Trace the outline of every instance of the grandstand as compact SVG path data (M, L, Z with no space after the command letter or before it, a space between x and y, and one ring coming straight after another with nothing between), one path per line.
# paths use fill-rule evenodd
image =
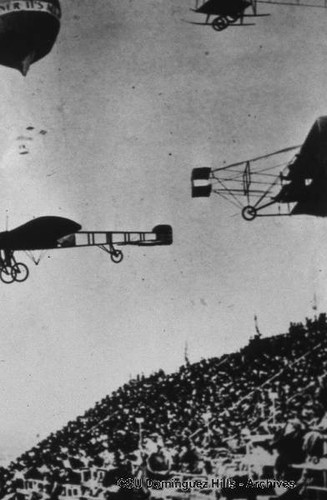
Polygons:
M60 430L52 434L19 457L6 468L0 468L0 497L7 500L126 499L130 498L195 499L228 499L239 498L251 500L288 499L327 500L327 319L325 313L303 324L291 324L288 333L267 338L257 335L240 351L217 358L204 359L194 364L187 362L176 373L166 374L161 370L147 377L137 376ZM175 482L158 491L156 483L162 480ZM135 481L131 490L129 481ZM117 485L119 478L125 482ZM234 487L227 481L235 481Z

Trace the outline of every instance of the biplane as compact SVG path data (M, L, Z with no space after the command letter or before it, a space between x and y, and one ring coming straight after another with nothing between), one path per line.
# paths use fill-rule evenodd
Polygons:
M211 25L215 31L221 31L232 25L237 26L253 25L253 23L244 24L244 18L253 17L260 17L269 16L269 13L258 13L257 4L262 3L281 5L326 8L327 6L327 0L317 0L318 3L307 3L300 0L230 0L195 0L195 7L191 10L197 13L206 15L206 19L204 23L192 22L190 24ZM249 8L253 13L247 13ZM210 20L211 16L215 16L211 22Z
M270 216L311 215L321 217L327 217L327 115L316 120L302 146L295 146L284 149L262 156L216 168L202 167L193 169L191 178L192 190L192 198L208 197L213 193L222 197L240 209L244 219L249 221L258 217Z
M53 216L45 216L36 218L12 230L0 232L0 278L4 283L21 282L25 281L29 275L29 269L25 264L16 260L14 252L23 251L33 258L35 265L39 263L33 256L33 252L55 249L96 246L108 253L114 263L120 263L123 258L123 252L116 246L131 245L143 246L166 245L172 244L172 228L168 225L157 225L149 232L138 232L120 231L116 232L102 231L81 231L81 225L69 219Z

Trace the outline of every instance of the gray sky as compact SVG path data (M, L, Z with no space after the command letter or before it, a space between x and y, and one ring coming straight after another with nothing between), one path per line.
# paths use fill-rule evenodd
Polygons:
M231 28L220 34L207 27L188 25L185 20L203 20L190 12L191 0L63 0L62 28L52 54L33 66L25 79L16 71L0 66L1 160L1 202L0 226L4 227L7 214L10 229L38 215L67 216L82 224L84 230L151 230L157 223L172 224L175 238L173 247L127 248L122 265L112 264L108 256L95 248L51 251L36 268L23 254L21 260L30 265L30 277L24 284L1 285L0 389L1 393L0 437L3 447L19 452L81 413L137 372L177 368L183 361L184 344L187 339L191 361L223 354L244 345L254 330L253 315L258 314L259 326L265 336L286 331L290 321L300 321L312 313L313 293L317 294L319 310L326 310L327 221L308 217L260 219L247 224L230 204L219 199L192 200L190 193L190 169L199 166L217 166L303 142L315 118L326 113L326 11L261 5L260 12L272 12L270 17L257 18L255 27ZM49 131L45 136L35 135L28 155L19 155L16 138L30 125Z

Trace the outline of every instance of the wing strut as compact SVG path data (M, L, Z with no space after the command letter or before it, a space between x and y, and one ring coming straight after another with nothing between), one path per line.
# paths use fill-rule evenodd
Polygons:
M256 16L257 16L257 0L251 0L251 4L253 12L253 15ZM324 0L326 1L327 1L327 0Z
M38 265L40 262L44 257L46 255L47 251L45 250L40 251L38 255L35 254L35 250L33 253L33 251L25 250L25 253L35 265Z
M247 160L243 175L243 188L244 194L247 198L248 205L250 202L250 193L251 179L250 162L248 161Z

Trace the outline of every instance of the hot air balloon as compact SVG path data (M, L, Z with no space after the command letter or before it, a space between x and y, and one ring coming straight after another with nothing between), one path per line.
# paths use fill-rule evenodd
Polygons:
M51 50L59 33L61 13L59 0L0 0L0 64L9 67L18 69L25 77L31 64L46 56Z

